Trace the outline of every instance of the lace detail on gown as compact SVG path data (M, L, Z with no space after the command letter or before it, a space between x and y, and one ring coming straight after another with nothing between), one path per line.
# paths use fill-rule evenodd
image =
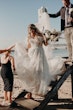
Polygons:
M42 37L39 37L38 35L38 37L34 39L32 37L30 40L31 47L28 51L27 53L25 46L21 43L17 43L15 47L15 57L16 71L19 76L19 77L24 83L24 87L26 90L35 94L40 94L44 95L48 92L47 91L48 86L50 83L54 78L54 76L60 73L61 73L61 68L63 67L64 61L63 62L62 58L59 57L53 58L51 49L48 44L48 46L43 46L38 44L42 44L42 39L43 41Z

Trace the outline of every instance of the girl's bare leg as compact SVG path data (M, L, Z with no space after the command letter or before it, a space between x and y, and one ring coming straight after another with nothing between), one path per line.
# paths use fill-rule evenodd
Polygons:
M7 92L8 100L9 103L13 102L12 101L12 92L8 91L10 92Z
M8 92L4 91L4 98L6 102L8 99L7 93Z

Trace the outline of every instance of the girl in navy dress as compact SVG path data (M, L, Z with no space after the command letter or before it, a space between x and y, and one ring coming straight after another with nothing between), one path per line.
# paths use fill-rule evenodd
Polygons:
M6 53L5 51L1 58L1 76L3 80L4 84L4 95L5 103L3 104L7 104L6 105L12 102L12 98L13 84L13 72L11 71L15 70L15 67L14 60L13 56L10 55L10 51L7 51Z

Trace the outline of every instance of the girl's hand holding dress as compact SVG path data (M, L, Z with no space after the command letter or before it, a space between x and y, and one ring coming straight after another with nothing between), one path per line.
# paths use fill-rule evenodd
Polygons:
M9 51L15 47L15 45L13 45L7 49L5 50Z

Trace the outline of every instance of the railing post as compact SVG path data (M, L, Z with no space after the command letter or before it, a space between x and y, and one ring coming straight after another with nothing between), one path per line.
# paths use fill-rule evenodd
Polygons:
M69 67L66 71L61 77L58 81L54 88L50 89L52 90L48 92L45 98L40 104L40 105L33 109L34 110L44 110L45 107L51 99L52 98L56 95L56 91L58 91L58 90L67 78L69 75L73 73L73 65ZM73 80L72 78L72 82L73 85L73 82ZM72 91L72 95L73 95L73 91ZM71 75L72 77L73 78L73 75ZM72 85L72 89L73 89L73 86Z

